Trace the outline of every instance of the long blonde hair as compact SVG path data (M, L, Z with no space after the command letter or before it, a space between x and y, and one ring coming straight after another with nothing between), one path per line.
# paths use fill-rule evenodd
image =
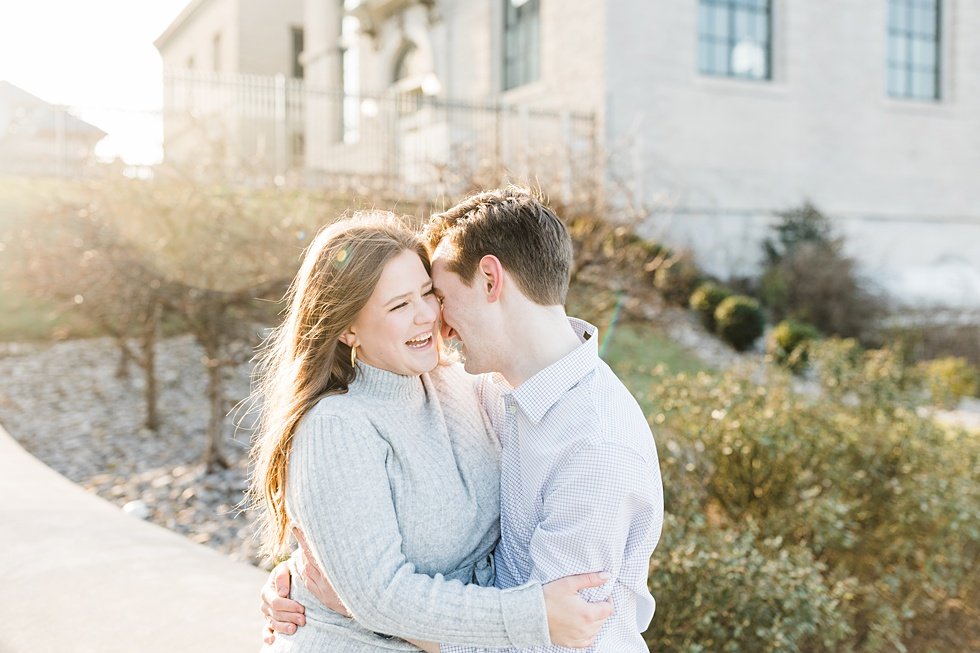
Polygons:
M287 293L288 308L283 323L269 335L260 352L255 374L251 402L260 411L251 454L251 472L248 503L258 513L262 552L273 558L283 553L288 536L285 492L289 453L295 428L304 415L325 395L345 393L355 374L350 359L350 347L338 341L370 298L387 262L405 250L416 252L429 273L429 259L421 240L401 222L389 214L373 213L358 215L327 226L318 233L306 252L300 268Z

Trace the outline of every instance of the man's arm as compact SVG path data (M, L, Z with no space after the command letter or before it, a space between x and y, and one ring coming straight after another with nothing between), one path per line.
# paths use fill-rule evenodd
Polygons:
M536 527L530 542L531 579L543 582L593 569L603 569L611 573L611 579L601 587L583 590L582 595L589 601L608 601L622 570L627 543L632 531L653 519L650 527L655 529L658 538L663 517L661 481L656 461L645 460L640 454L625 446L609 443L583 445L563 462L559 473L545 491L542 522ZM440 650L444 653L558 653L563 649L552 645L529 648L487 649L443 644ZM601 632L596 643L603 637Z

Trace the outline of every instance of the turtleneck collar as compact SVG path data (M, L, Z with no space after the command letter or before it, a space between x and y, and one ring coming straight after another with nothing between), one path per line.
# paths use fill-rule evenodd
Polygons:
M410 402L417 401L424 398L425 392L423 382L419 375L406 376L371 366L361 361L357 361L355 378L348 388L348 393L377 399Z

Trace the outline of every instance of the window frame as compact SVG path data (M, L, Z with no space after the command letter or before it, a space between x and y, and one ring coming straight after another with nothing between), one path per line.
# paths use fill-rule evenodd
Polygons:
M924 7L924 0L888 0L886 18L885 87L886 94L890 99L929 102L939 102L944 99L942 58L943 60L944 14L942 0L932 0L932 7ZM932 34L918 31L920 27L912 17L923 9L935 11L931 22ZM921 93L916 90L915 78L924 75L931 76L931 93ZM931 50L932 64L922 64L919 48L924 44ZM900 26L894 14L899 5L905 13L905 24ZM901 84L893 86L893 74L898 74ZM901 50L901 58L895 55ZM897 42L900 47L894 47Z
M502 67L501 82L502 91L506 92L538 81L541 77L541 23L540 0L527 0L519 6L514 6L512 0L502 0L503 4L502 18L501 63Z
M763 0L764 8L751 5L745 0L699 0L697 4L697 70L698 74L710 77L743 80L754 82L774 82L773 62L774 30L774 0ZM737 38L743 34L739 31L740 18L747 14L750 21L754 21L761 17L765 20L764 32L761 36L763 41L753 41L762 47L764 55L764 71L762 75L736 72L733 65L733 54L738 43ZM720 36L707 22L704 18L706 10L724 12L726 20L724 34ZM724 67L715 66L714 61L718 51L724 47Z

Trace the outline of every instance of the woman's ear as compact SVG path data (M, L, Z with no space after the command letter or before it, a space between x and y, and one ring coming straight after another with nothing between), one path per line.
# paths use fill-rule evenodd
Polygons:
M350 329L345 332L339 336L338 340L342 343L350 347L356 346L358 342L356 334Z

